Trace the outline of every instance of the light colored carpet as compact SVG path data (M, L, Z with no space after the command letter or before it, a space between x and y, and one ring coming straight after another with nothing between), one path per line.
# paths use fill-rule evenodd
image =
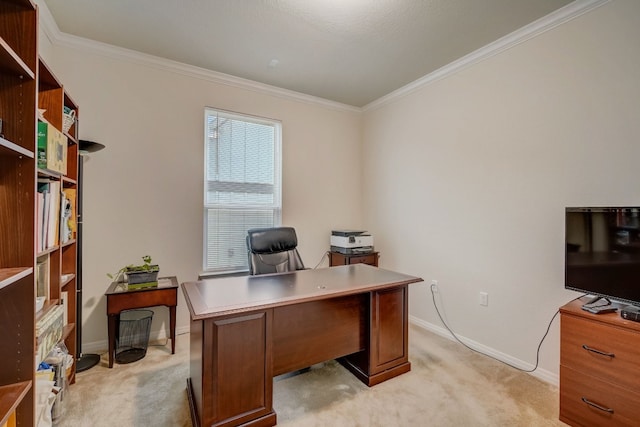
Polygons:
M371 388L364 385L334 360L315 366L308 372L274 382L274 404L279 426L313 427L338 426L350 427L413 426L565 426L558 419L558 392L557 388L491 359L475 353L454 342L412 326L410 332L410 359L413 368L410 372ZM177 337L176 355L171 355L169 346L150 346L145 358L132 364L116 365L109 370L105 355L98 366L77 375L76 384L70 387L65 399L65 413L58 426L176 427L191 426L186 390L186 380L188 376L188 334Z

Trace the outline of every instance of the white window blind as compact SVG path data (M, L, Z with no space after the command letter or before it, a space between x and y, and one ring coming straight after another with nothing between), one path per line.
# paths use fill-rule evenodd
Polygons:
M248 269L245 237L249 228L280 226L281 220L281 127L280 122L205 108L205 183L204 206L204 271L209 272L220 272L244 270Z

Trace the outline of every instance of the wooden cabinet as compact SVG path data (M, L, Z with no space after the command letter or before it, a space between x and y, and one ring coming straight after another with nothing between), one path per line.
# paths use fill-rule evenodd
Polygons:
M355 254L347 255L337 252L332 251L329 253L330 259L330 266L346 265L362 263L378 267L379 252L373 252L365 254Z
M64 328L63 337L71 355L75 350L75 298L76 248L74 239L63 244L59 243L40 252L37 244L37 181L44 178L59 182L62 188L74 188L77 184L77 126L72 126L66 134L69 144L65 147L68 167L66 175L39 171L37 167L37 126L38 108L46 109L45 116L54 127L62 130L63 105L78 108L38 57L37 45L38 25L37 8L31 0L0 0L0 273L0 387L0 424L31 426L35 425L35 372L37 343L35 332L37 320L61 301L61 296L66 295L68 326ZM49 301L41 311L36 314L36 259L48 258L47 285ZM69 379L72 383L75 377L72 368Z
M560 420L570 425L577 426L636 426L640 417L640 329L640 323L625 320L617 313L594 315L581 309L582 301L578 300L561 307L560 403Z

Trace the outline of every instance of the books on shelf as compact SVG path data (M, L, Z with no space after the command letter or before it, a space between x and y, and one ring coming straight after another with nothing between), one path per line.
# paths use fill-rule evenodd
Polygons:
M35 333L37 346L37 360L43 361L47 355L60 340L62 336L64 324L64 307L61 305L57 305L53 308L36 323Z
M76 221L76 189L70 188L64 188L62 196L61 213L61 243L66 243L75 238L77 222Z
M37 208L36 217L36 248L37 252L41 252L44 248L43 240L45 223L44 222L44 212L49 209L45 205L45 193L38 191L36 194L36 210Z
M38 121L37 144L37 151L38 167L42 169L46 169L53 172L63 174L67 174L67 137L53 126L46 121Z
M38 210L37 217L37 239L38 251L41 252L58 244L59 242L59 230L62 194L60 181L52 180L40 180L38 184L37 206Z
M38 258L36 265L36 297L44 297L48 300L50 296L49 289L50 280L49 269L49 256L48 255Z

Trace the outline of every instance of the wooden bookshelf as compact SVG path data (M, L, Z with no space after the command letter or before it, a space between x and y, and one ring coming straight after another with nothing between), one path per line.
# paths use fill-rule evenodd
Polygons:
M0 361L0 426L6 422L27 426L35 424L34 416L35 308L34 269L35 155L37 44L37 9L30 0L1 0L0 5L0 98L0 118L2 122L0 133L0 205L4 207L0 211L0 331Z
M38 211L37 206L37 185L39 178L58 182L61 189L75 189L78 184L78 107L54 74L39 57L37 49L38 27L38 13L36 5L30 0L0 0L0 113L0 206L0 276L0 383L0 424L35 426L35 411L36 321L61 302L61 296L66 294L67 322L62 332L63 340L71 355L75 357L76 341L76 299L77 245L75 237L64 239L59 235L55 244L43 250L37 246ZM39 169L37 139L38 109L45 109L44 118L52 127L63 132L64 106L75 110L76 122L63 134L66 138L67 173L55 173ZM40 313L35 312L37 259L48 259L46 288L49 299ZM67 379L73 384L75 378L75 369L71 369ZM61 233L59 225L53 233Z
M55 171L37 168L37 177L39 181L57 182L61 191L70 190L77 190L78 168L78 139L77 135L79 110L77 105L53 72L41 58L38 62L38 109L44 110L43 116L46 121L57 130L64 133L67 140L67 157L66 172L61 174ZM67 316L68 322L64 329L63 340L70 354L76 356L76 283L77 261L77 242L74 234L70 239L65 241L61 236L62 227L60 223L57 232L56 243L52 246L44 248L36 254L38 261L47 259L49 264L48 268L49 298L60 302L62 293L67 292ZM76 122L67 130L63 129L64 117L64 106L73 109L76 115ZM72 369L68 381L72 384L75 380L75 370ZM77 206L77 193L74 202Z

